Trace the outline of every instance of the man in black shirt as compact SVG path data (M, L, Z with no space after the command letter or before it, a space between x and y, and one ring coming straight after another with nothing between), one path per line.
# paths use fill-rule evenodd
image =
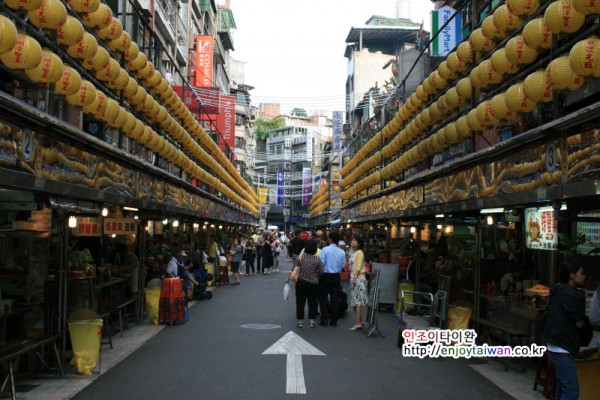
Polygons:
M304 248L304 242L300 237L301 232L298 228L294 232L294 238L290 240L289 249L289 253L290 251L292 258L293 264L294 266L299 255Z

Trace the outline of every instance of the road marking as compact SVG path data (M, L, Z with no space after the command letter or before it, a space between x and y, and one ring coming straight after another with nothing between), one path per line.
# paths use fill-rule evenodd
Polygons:
M276 329L281 328L281 325L271 324L242 324L241 326L242 328L251 329L260 329L264 330L269 329Z
M292 331L286 334L270 347L261 354L266 355L287 355L286 382L286 393L291 394L306 394L306 389L303 372L302 359L302 355L313 355L324 356L325 354L316 348Z

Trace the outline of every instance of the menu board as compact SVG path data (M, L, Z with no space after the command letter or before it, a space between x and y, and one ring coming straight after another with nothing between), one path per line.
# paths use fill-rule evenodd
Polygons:
M101 229L100 222L99 218L95 217L77 217L77 226L70 231L73 236L84 237L96 237L101 236Z
M586 242L582 244L577 247L578 252L582 254L587 254L591 251L597 248L600 248L600 223L594 222L577 222L577 234L578 236L582 234L585 235ZM600 213L581 213L577 215L580 217L593 218L600 218Z
M548 250L556 250L558 247L558 241L557 222L555 216L555 211L551 208L525 208L525 215L526 241L526 247L531 249Z

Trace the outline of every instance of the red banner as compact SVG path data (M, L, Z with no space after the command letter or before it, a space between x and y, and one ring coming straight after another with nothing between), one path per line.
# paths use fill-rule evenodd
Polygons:
M209 87L213 85L213 75L214 43L213 36L209 35L196 37L196 79L195 86Z

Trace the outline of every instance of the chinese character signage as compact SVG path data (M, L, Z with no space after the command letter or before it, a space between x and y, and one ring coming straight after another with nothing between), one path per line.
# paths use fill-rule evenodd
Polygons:
M283 171L279 170L277 172L277 205L281 206L282 205L283 195Z
M343 112L339 111L333 111L333 117L332 121L333 125L333 152L338 153L341 149L341 141L343 129Z
M558 241L557 222L555 216L555 212L552 208L547 208L539 210L536 208L526 208L525 213L526 243L526 247L531 249L550 250L556 250L558 246Z
M99 218L93 217L77 217L77 227L72 229L71 232L73 236L82 237L97 237L101 236L101 229L100 225Z
M137 233L137 223L138 221L132 218L104 218L104 234L108 235L117 234L115 235L129 234L133 234Z
M312 185L311 181L312 179L311 172L311 168L303 168L302 173L302 180L303 184L302 195L302 206L310 206L310 200L312 196Z
M448 55L453 48L462 41L462 24L461 13L457 13L455 17L446 25L442 28L440 33L436 37L435 35L440 29L452 16L456 12L452 7L445 6L432 12L432 37L435 37L431 45L431 54L435 57L442 57Z
M209 35L196 37L196 77L195 86L213 86L213 47L214 45L213 36Z
M268 188L259 188L257 189L259 198L259 203L263 204L267 203L268 192Z

